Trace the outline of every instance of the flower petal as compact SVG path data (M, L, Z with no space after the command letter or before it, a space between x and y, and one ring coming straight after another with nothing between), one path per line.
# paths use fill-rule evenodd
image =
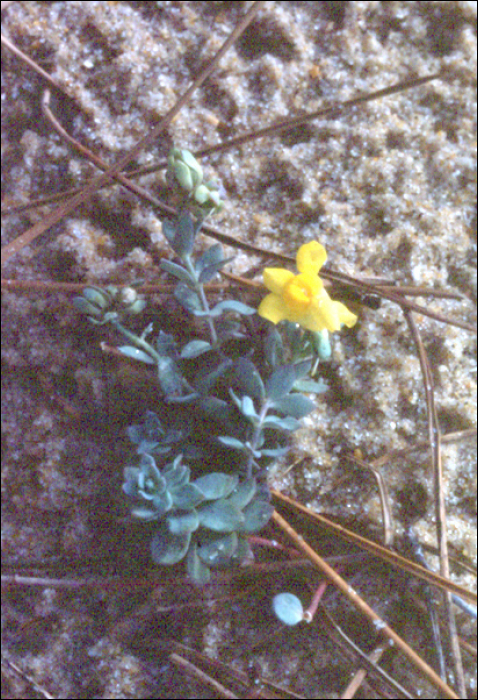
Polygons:
M334 303L337 308L337 312L339 316L340 322L350 328L350 327L354 326L357 320L357 316L350 311L345 305L340 302L335 301Z
M263 282L267 289L274 294L280 295L285 284L295 276L291 271L281 268L265 268L263 274Z
M316 297L307 313L300 322L303 327L309 330L316 331L325 329L331 332L340 330L341 324L345 323L349 328L355 324L357 317L348 310L342 303L331 300L324 288Z
M295 278L298 284L304 284L310 291L311 295L315 296L319 294L323 288L323 281L315 274L305 273L301 273L297 275L296 274Z
M283 320L288 320L288 310L281 297L275 294L268 294L261 302L258 308L258 314L275 324L276 324Z
M324 247L316 241L310 241L312 242L302 245L298 250L296 258L296 264L299 272L313 275L317 275L319 271L326 261L327 255Z

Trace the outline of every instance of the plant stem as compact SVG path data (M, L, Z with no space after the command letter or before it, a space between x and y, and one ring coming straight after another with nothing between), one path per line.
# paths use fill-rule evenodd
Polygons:
M123 326L120 322L116 320L111 320L111 324L132 342L137 346L145 350L150 357L154 359L157 364L160 359L160 356L148 342L133 333Z
M189 255L183 258L187 270L195 281L195 290L199 295L204 311L209 315L206 317L208 324L211 337L211 343L213 347L216 347L218 343L218 337L210 311L209 305L204 290L204 286L199 281L192 261Z
M254 457L254 452L257 448L262 431L262 426L267 414L270 404L269 400L267 398L263 404L260 411L258 420L256 425L255 425L253 434L250 442L251 448L249 453L248 460L246 466L247 473L247 477L249 480L252 476L252 468Z

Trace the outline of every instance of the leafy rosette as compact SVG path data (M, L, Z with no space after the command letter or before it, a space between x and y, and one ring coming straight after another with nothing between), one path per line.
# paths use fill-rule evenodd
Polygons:
M161 518L170 510L179 508L192 509L204 499L203 495L198 488L189 483L190 473L189 467L181 463L181 455L163 469L159 470L153 457L148 454L142 454L139 467L126 467L124 471L125 481L123 485L124 493L137 501L132 510L132 516L145 520L155 520Z
M240 482L237 476L216 472L207 474L190 483L190 469L182 463L180 456L160 470L150 454L142 454L140 465L136 467L126 467L123 488L126 495L135 500L132 516L149 521L158 520L158 527L152 539L151 548L153 560L160 564L175 564L187 556L187 568L189 576L197 583L205 583L210 579L210 567L226 566L243 560L250 552L246 536L261 529L269 521L273 509L269 502L270 493L267 487L259 484L253 478Z

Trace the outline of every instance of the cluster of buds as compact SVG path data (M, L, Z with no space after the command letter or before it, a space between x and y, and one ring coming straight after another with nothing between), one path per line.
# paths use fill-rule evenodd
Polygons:
M220 187L216 182L212 181L205 183L203 181L203 172L201 166L192 154L187 150L183 149L173 148L170 153L168 159L167 179L172 183L178 183L183 189L187 191L192 199L201 208L207 211L214 209L219 211L222 207L223 203L220 197Z
M90 321L98 325L102 325L110 321L119 320L124 315L135 315L140 313L145 308L146 302L137 292L134 288L130 287L119 288L110 285L103 289L93 286L84 287L83 296L74 298L73 303L77 310L88 315Z

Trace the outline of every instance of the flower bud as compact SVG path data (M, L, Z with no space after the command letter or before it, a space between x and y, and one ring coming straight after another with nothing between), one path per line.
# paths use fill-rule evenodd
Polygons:
M202 183L203 178L203 174L201 166L190 152L184 149L173 148L170 153L168 159L168 174L172 174L183 188L191 192Z
M194 199L200 206L218 209L218 210L222 208L224 203L220 198L220 192L218 186L213 181L199 186L194 190Z
M118 295L118 300L126 313L133 314L137 314L141 312L146 305L146 301L140 297L135 289L131 287L127 287L122 289L121 289Z

